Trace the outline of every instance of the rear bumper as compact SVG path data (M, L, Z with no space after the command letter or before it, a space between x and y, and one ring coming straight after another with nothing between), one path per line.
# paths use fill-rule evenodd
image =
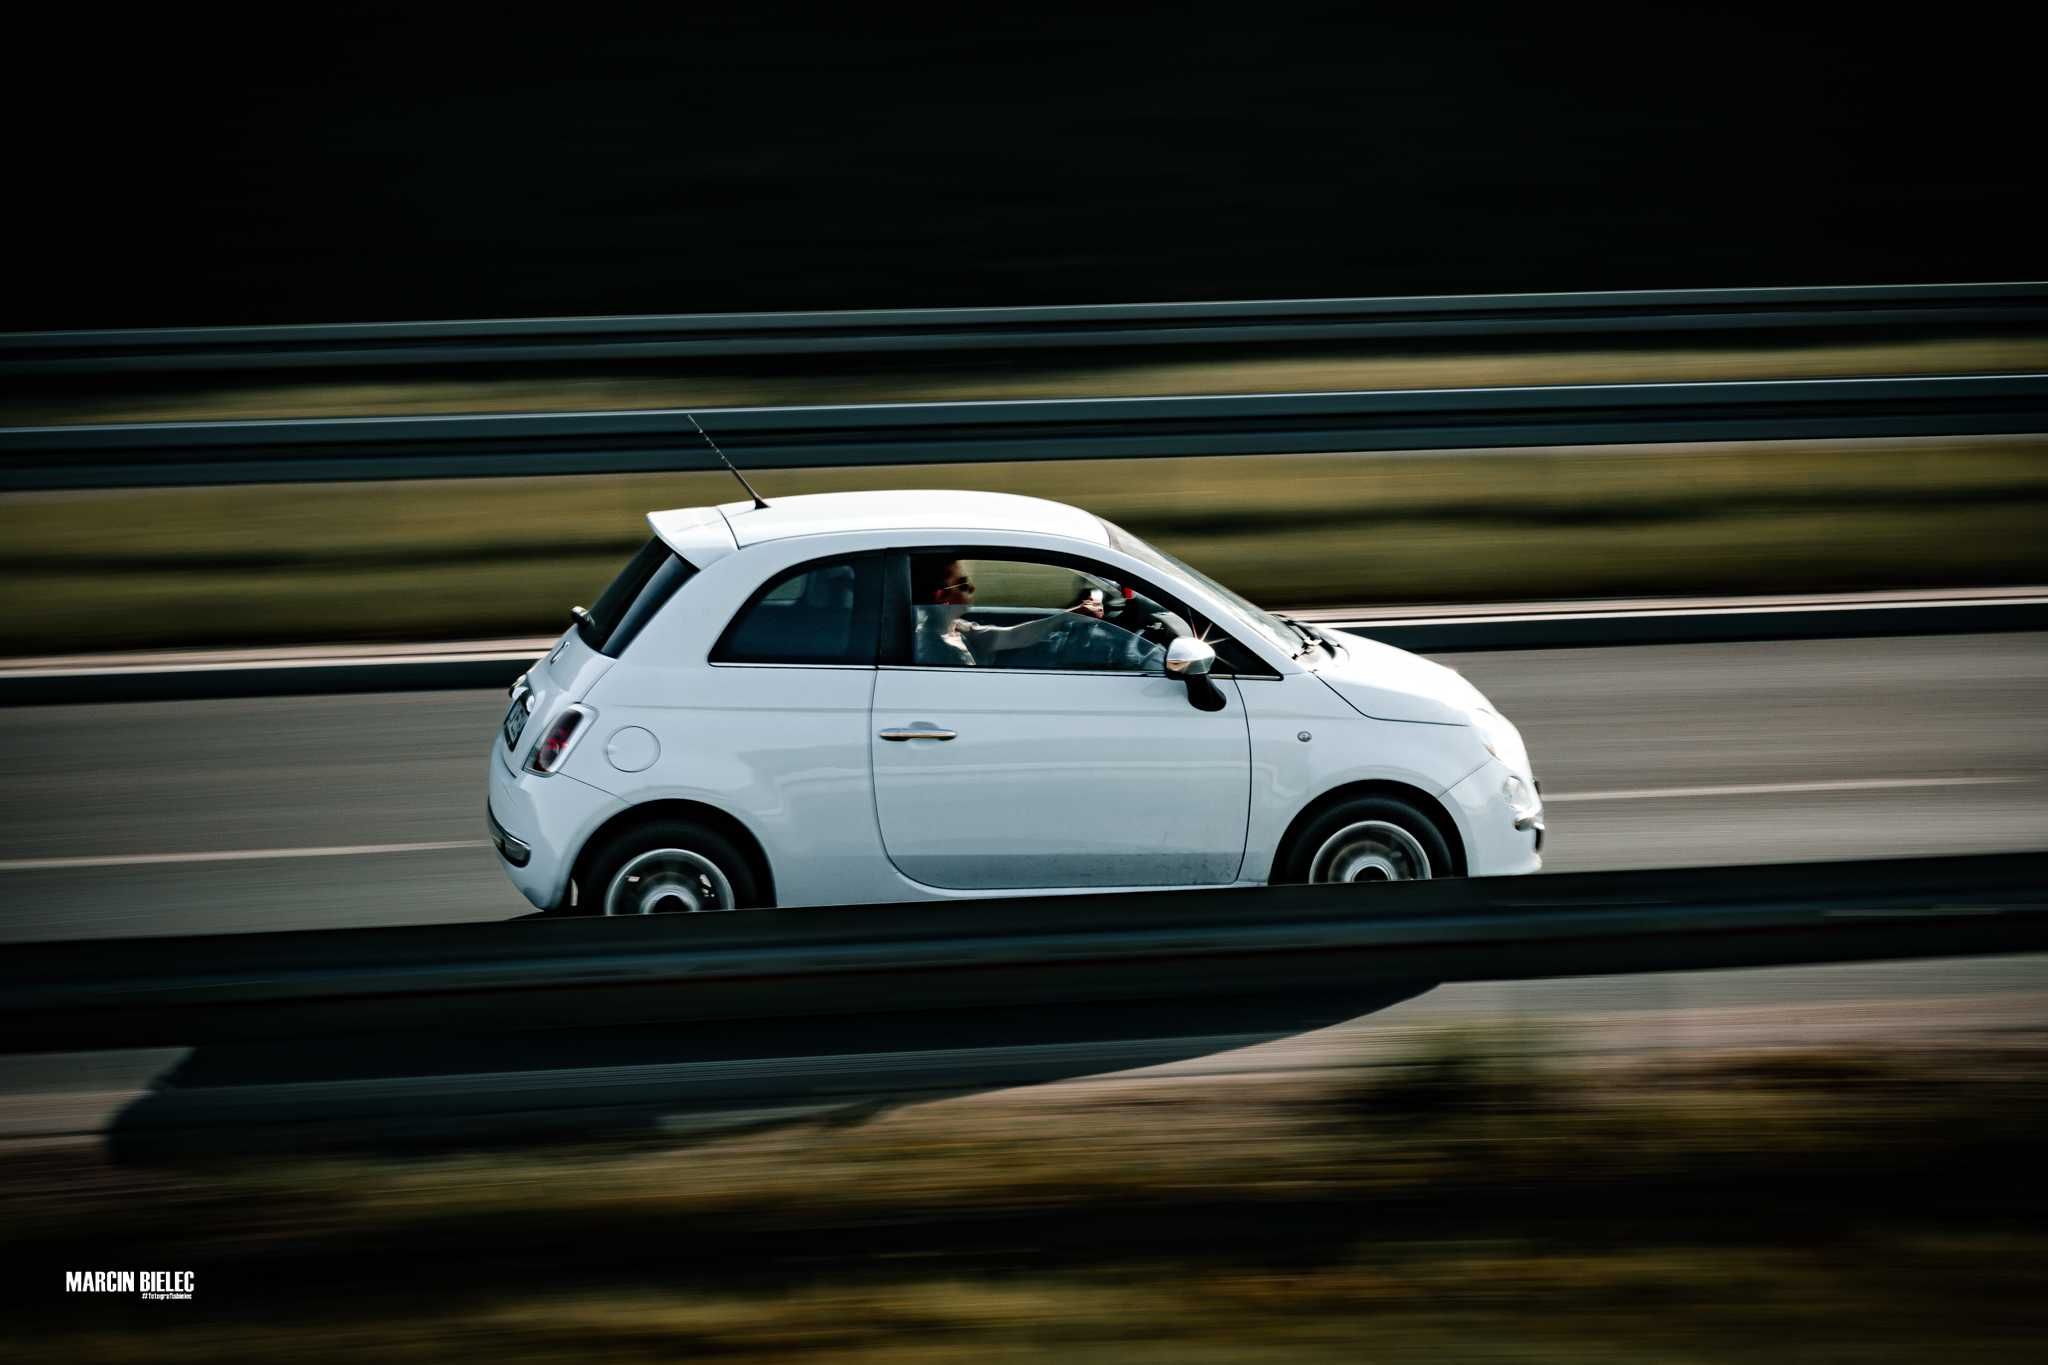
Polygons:
M494 736L488 759L487 830L507 876L524 897L537 908L552 910L564 902L576 855L599 826L626 807L620 800L560 772L546 777L511 772L501 757L502 741Z
M501 857L514 868L524 867L531 861L531 848L527 844L508 833L502 826L491 811L487 799L486 814L489 837L493 845Z

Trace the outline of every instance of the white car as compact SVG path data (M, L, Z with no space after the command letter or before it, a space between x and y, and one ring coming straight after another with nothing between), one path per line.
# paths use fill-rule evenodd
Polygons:
M1539 868L1543 809L1520 734L1458 673L1390 646L1276 617L1118 527L1075 507L1014 495L924 491L814 495L653 513L654 538L518 684L488 760L489 831L512 881L533 905L562 912L616 914L971 898L1001 895L1529 873Z

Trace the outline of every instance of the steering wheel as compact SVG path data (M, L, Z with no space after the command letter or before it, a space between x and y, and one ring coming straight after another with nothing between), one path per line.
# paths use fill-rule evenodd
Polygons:
M1165 649L1175 639L1192 635L1193 631L1180 616L1156 601L1140 593L1132 592L1108 619L1153 645Z

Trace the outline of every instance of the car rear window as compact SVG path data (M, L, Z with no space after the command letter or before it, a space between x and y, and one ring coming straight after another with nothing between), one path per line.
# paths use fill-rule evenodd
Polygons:
M803 564L769 581L736 616L710 655L713 663L874 666L880 580L873 555Z
M577 627L585 644L600 653L616 659L675 592L697 572L695 568L656 537L640 549L605 590Z

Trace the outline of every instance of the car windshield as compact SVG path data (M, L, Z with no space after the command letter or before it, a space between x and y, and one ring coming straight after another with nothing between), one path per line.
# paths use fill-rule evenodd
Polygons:
M1254 604L1226 586L1175 557L1154 547L1127 531L1104 519L1102 523L1109 536L1112 547L1158 568L1169 570L1201 586L1234 608L1244 620L1284 653L1292 657L1304 646L1304 635L1288 626L1284 621Z

